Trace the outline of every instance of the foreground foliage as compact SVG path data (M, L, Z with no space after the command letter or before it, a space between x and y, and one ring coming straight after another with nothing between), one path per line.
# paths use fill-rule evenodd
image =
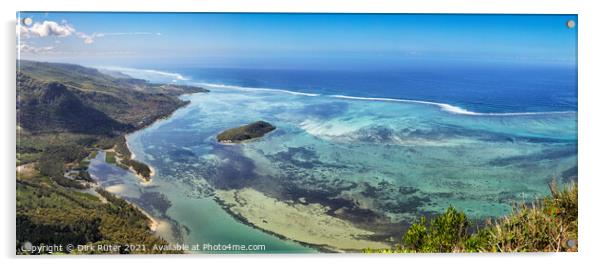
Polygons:
M485 230L489 241L483 245L483 250L511 252L520 251L577 251L578 223L578 194L577 186L575 183L560 191L554 185L550 186L551 190L551 195L532 205L530 207L524 204L517 207L511 216L508 216L498 221L491 227Z
M553 181L550 185L551 195L529 205L521 204L514 207L513 212L509 215L494 221L486 223L485 227L470 232L471 223L463 212L457 210L453 207L449 207L444 213L428 221L424 217L418 222L410 226L403 238L403 244L387 250L379 250L367 249L363 252L393 253L402 252L419 252L423 253L438 252L544 252L577 251L578 247L578 188L576 184L570 184L560 191Z

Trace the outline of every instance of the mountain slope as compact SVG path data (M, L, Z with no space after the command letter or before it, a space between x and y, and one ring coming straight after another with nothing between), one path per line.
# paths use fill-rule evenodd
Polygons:
M84 145L106 143L108 138L113 138L146 126L160 118L166 116L187 103L177 97L182 94L208 91L199 87L180 85L153 84L140 79L116 77L105 74L95 69L71 64L24 61L18 61L17 86L17 124L18 138L17 147L18 163L25 163L37 160L44 149L49 146L69 144Z
M17 86L19 89L19 95L17 102L18 123L23 128L36 133L68 132L94 134L111 136L127 130L132 130L132 126L118 122L100 111L83 103L80 99L63 84L56 82L42 82L34 79L24 74L19 74L17 78Z
M17 84L17 180L16 234L17 254L30 254L22 249L24 244L40 245L44 244L107 245L132 244L143 245L149 248L155 245L167 245L166 241L154 235L149 226L150 220L137 208L101 189L88 193L81 191L95 184L87 170L89 160L98 150L119 147L125 148L125 134L149 125L158 119L169 115L187 102L177 98L182 94L208 91L200 87L156 84L119 75L115 77L104 74L97 70L76 65L27 61L18 61ZM158 253L161 251L130 251L121 249L113 253ZM128 158L124 163L140 167L144 164Z
M26 61L18 61L18 72L28 76L35 80L46 83L57 82L62 84L71 91L86 105L94 108L104 113L116 121L138 128L170 113L187 103L181 100L177 96L190 93L207 92L204 88L191 86L170 84L157 84L138 79L122 77L127 75L109 75L95 69L72 64Z

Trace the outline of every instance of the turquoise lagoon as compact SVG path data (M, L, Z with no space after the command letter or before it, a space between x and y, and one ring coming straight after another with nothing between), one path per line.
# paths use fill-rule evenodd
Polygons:
M421 216L432 216L452 205L464 211L472 218L478 220L510 213L513 203L532 200L548 194L548 183L554 178L561 184L577 179L577 112L476 113L440 103L376 98L351 98L342 96L299 93L290 91L204 84L211 92L183 96L190 104L177 111L170 117L128 136L128 144L138 160L148 163L157 171L151 183L144 185L132 174L103 162L103 152L91 163L90 172L104 187L140 206L170 227L158 233L172 242L201 243L266 244L268 252L310 252L315 250L288 240L284 240L246 225L229 215L213 198L213 190L251 187L277 199L296 202L303 197L304 201L319 203L334 209L343 207L351 211L345 219L364 227L370 227L371 222L363 217L377 217L391 225L385 232L398 233ZM214 138L221 130L264 119L276 126L277 130L255 141L232 145L218 144Z

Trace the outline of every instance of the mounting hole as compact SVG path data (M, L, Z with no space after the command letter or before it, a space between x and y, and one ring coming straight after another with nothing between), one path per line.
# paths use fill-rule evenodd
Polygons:
M31 26L33 24L33 20L29 17L27 17L22 20L22 21L25 26Z
M576 24L574 20L568 20L566 24L567 28L571 29L575 27Z

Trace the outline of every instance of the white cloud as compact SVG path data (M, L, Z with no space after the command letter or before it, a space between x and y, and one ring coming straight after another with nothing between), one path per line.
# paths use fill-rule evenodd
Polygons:
M44 21L41 23L38 22L29 27L24 26L20 24L17 25L17 33L21 38L40 37L56 36L57 37L66 37L71 35L77 31L70 25L66 23L59 23L52 21Z
M21 53L26 53L37 54L46 52L50 51L54 49L54 47L50 46L41 47L37 47L29 45L29 44L22 43L18 45L17 48Z
M87 33L78 31L65 20L62 20L60 23L46 20L42 22L37 22L30 26L23 25L19 22L16 26L16 35L22 39L49 37L67 37L73 35L83 40L84 44L92 44L98 38L110 36L140 35L152 35L161 36L161 33L145 32L121 32L97 33L87 34Z
M96 40L94 39L111 36L138 35L152 35L161 36L161 33L143 32L123 32L95 33L89 35L82 32L77 32L77 36L80 38L84 39L84 43L87 44L91 44Z
M82 32L77 32L77 36L82 39L83 39L85 44L92 44L94 42L95 34L89 35Z

